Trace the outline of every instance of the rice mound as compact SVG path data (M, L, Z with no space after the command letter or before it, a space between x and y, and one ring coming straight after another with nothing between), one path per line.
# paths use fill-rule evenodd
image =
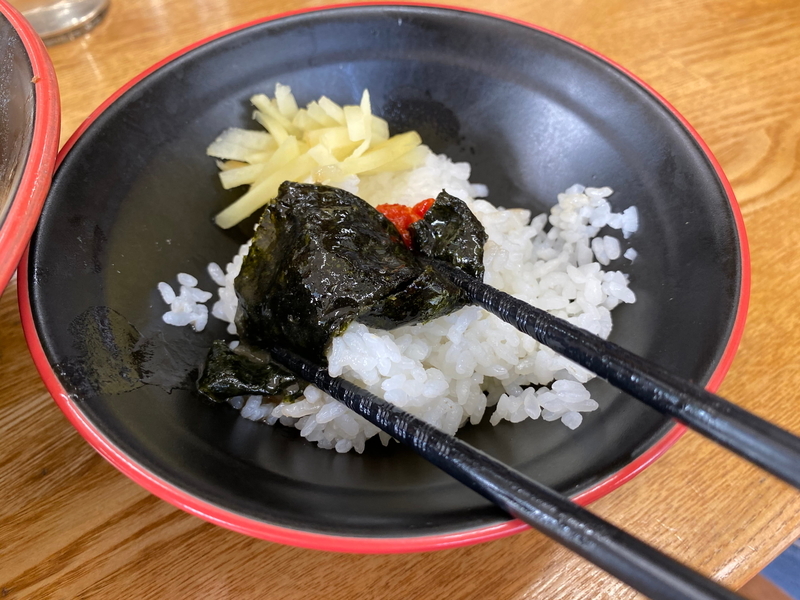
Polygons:
M573 430L581 424L584 413L599 408L583 384L595 376L480 308L469 306L430 322L384 332L353 322L342 335L334 339L327 355L330 375L344 377L452 435L465 423L479 424L488 408L495 406L489 422L495 425L504 419L515 423L530 418L561 422ZM379 174L350 179L344 187L373 204L396 203L412 205L443 190L465 201L489 234L484 256L484 282L605 338L612 330L611 310L621 303L634 303L635 297L624 272L602 268L623 256L631 261L637 255L632 247L623 252L620 240L612 235L597 236L602 228L618 229L626 239L639 227L635 206L614 214L606 198L613 192L610 188L585 188L577 184L558 196L558 203L547 213L532 218L529 210L498 208L478 197L487 196L486 187L469 183L470 165L430 153L423 166L408 172ZM378 434L386 444L390 437L311 384L300 399L292 403L272 404L257 396L231 398L228 402L248 419L292 426L305 438L323 448L363 452L366 440ZM236 296L232 285L249 246L245 244L224 270L212 262L208 273L219 287L219 300L213 305L212 315L229 323L228 332L235 333ZM204 311L191 306L190 300L208 293L183 284L192 282L181 273L181 295L158 286L171 309L164 317L166 323L197 325L205 319L174 315L176 308L193 315Z

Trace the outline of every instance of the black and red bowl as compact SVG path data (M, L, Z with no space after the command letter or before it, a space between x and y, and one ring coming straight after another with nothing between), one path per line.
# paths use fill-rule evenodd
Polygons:
M52 178L58 147L60 127L60 112L58 90L54 70L42 41L27 21L12 7L4 1L0 0L0 118L0 293L5 288L16 268L36 224Z
M364 455L327 452L300 438L296 430L253 423L239 417L230 406L207 403L193 390L193 379L209 345L225 331L218 322L200 334L164 325L156 284L182 271L201 274L209 261L224 262L235 253L245 235L215 228L210 218L237 194L219 188L214 162L203 154L205 146L228 126L252 127L248 97L287 83L302 104L323 95L350 104L368 87L374 108L396 130L415 128L434 150L474 164L473 180L487 184L495 204L545 210L559 192L575 182L612 186L617 209L636 204L642 225L633 242L640 255L628 270L639 302L617 309L613 341L714 390L728 369L742 332L749 286L747 247L741 218L728 182L703 141L667 103L634 76L582 46L534 26L464 10L418 5L358 5L289 14L252 23L210 38L172 56L134 80L103 105L67 144L21 275L20 297L27 338L37 365L57 403L80 433L116 467L156 495L202 518L249 535L299 546L353 552L404 552L450 547L493 539L525 528L400 445L369 444ZM673 444L683 430L672 421L598 381L592 389L601 406L574 432L558 424L538 422L464 428L463 438L536 479L588 504L634 476ZM199 287L215 287L205 275Z

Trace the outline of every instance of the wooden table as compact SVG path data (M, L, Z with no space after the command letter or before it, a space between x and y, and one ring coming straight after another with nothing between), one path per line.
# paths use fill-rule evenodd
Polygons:
M636 596L629 589L534 531L483 545L428 554L380 556L341 555L285 547L236 534L201 521L152 496L113 469L70 426L48 396L29 358L19 322L14 282L0 299L0 598L304 598L348 599L361 598L623 599ZM800 377L800 319L797 308L800 284L800 4L795 0L462 0L458 3L530 21L587 44L630 69L662 93L694 125L716 155L732 183L744 214L752 251L752 301L745 338L721 393L740 405L799 433L800 411L796 409ZM594 511L732 588L740 587L800 534L800 494L690 432L643 475L591 506ZM49 50L60 81L63 113L62 143L97 105L126 81L161 58L214 32L269 14L320 4L299 0L114 0L107 18L91 34Z

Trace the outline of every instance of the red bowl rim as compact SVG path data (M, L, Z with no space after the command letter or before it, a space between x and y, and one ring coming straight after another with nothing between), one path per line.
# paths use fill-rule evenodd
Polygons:
M491 526L437 535L397 538L350 537L315 533L268 524L231 511L193 495L169 483L133 460L118 448L83 415L61 384L48 361L38 336L33 318L28 286L28 248L19 266L18 294L24 332L36 366L56 403L79 433L107 460L123 473L153 494L187 512L217 525L254 537L288 545L321 550L356 553L405 553L453 548L497 539L528 529L528 525L516 519ZM102 112L134 85L161 67L188 52L218 38L255 25L294 15L346 7L373 6L403 6L439 8L487 16L519 24L548 34L582 49L623 72L651 94L681 122L708 158L725 190L734 218L740 246L742 273L739 302L732 331L723 354L706 387L710 391L716 391L730 368L743 333L749 301L750 279L749 251L743 218L730 184L708 146L684 117L650 86L626 69L595 51L566 37L530 23L484 11L434 4L411 2L382 2L378 1L325 6L291 11L258 19L218 33L192 44L160 61L128 82L92 113L71 137L58 155L58 165L82 134ZM654 445L623 468L572 498L579 504L586 505L604 496L638 474L666 452L687 429L676 421Z
M6 17L21 39L31 65L35 90L34 123L32 139L20 181L5 218L0 224L0 294L8 283L36 225L53 176L58 148L60 129L60 111L58 87L54 69L44 45L39 36L17 10L0 0L0 12Z

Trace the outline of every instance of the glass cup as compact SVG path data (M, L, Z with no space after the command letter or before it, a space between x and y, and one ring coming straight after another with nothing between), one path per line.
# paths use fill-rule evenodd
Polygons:
M72 39L85 33L98 24L105 14L109 5L109 0L11 0L11 4L20 11L42 38L46 44L51 45Z

